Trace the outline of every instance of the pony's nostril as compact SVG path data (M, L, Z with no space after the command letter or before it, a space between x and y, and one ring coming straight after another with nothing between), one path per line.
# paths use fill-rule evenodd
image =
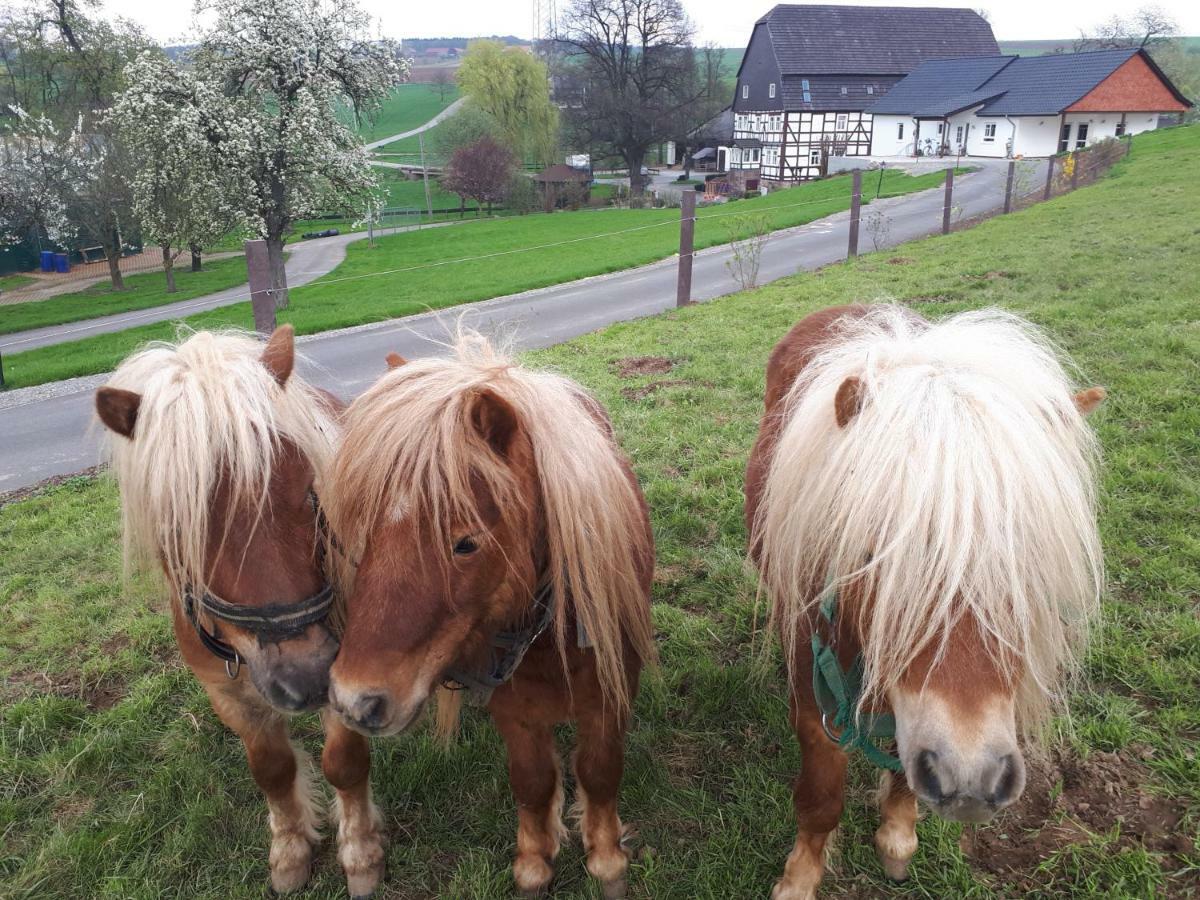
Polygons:
M368 728L377 728L384 722L386 711L386 699L380 695L364 695L355 702L351 713L353 718L362 726Z
M915 786L919 792L932 801L941 803L948 796L948 792L938 772L938 754L931 750L922 750L917 756L914 774Z
M272 682L271 698L279 708L293 711L297 711L307 708L310 704L307 692L303 691L286 679L277 679Z
M1020 767L1015 757L1011 753L999 758L992 789L985 799L994 806L1004 806L1013 801L1019 794L1021 789L1020 780Z

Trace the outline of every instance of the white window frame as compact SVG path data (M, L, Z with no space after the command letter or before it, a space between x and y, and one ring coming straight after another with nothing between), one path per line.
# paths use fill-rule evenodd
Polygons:
M753 165L760 165L760 148L749 148L750 157L749 162Z
M776 83L769 83L769 98L776 98Z
M848 114L841 113L836 115L835 124L835 130L839 132L848 131Z
M808 165L814 167L819 167L821 164L821 151L820 147L810 147L808 155Z
M747 83L743 83L742 88L742 99L748 99L749 95L749 86Z
M957 125L955 133L955 147L962 147L964 132L964 125Z
M866 92L869 96L874 94L874 85L866 85Z
M996 123L986 123L984 126L984 131L983 142L994 142L996 133Z

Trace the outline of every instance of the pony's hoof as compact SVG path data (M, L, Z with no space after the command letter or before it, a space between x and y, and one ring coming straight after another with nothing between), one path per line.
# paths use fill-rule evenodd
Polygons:
M909 859L897 859L889 857L883 854L879 854L879 858L883 869L887 877L896 882L902 882L907 880L909 876L908 871Z
M816 900L816 891L815 887L788 885L786 879L782 879L775 884L771 893L771 900Z
M548 890L553 874L553 869L542 856L530 854L524 854L515 860L513 866L513 873L518 893L523 897L533 898L544 896Z
M271 885L272 893L276 895L283 895L293 893L303 888L307 883L310 877L310 867L307 862L303 864L284 869L278 867L271 870Z
M601 882L601 888L603 897L607 900L625 900L627 893L627 880L624 876L612 880Z
M346 873L347 885L347 892L353 900L366 900L373 896L383 878L383 866L381 865L376 869L362 872Z

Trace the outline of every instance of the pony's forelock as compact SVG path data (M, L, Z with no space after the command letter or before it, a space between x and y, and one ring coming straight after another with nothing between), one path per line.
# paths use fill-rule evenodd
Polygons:
M652 627L637 574L638 543L631 531L641 517L638 495L623 471L613 436L588 411L594 402L579 385L561 375L522 368L480 334L462 330L454 343L451 357L416 359L391 370L352 404L346 415L344 441L331 469L329 507L334 529L357 559L380 519L406 517L416 521L425 553L447 553L456 538L451 527L480 521L470 480L480 478L501 511L527 511L530 503L509 465L494 453L472 425L471 412L481 392L488 392L512 406L532 446L548 545L548 573L556 599L568 598L594 645L600 682L606 697L624 711L630 703L623 658L625 640L645 660L654 656ZM556 641L563 655L573 635L567 635L565 615L555 617Z
M312 464L318 479L330 460L337 438L337 423L325 398L294 372L282 387L262 363L263 343L242 331L186 333L177 343L155 342L121 362L107 385L135 392L141 396L132 440L104 430L104 450L120 487L126 570L162 565L177 594L186 584L199 591L206 587L215 560L207 558L207 542L213 525L227 533L233 517L250 514L257 520L270 502L268 493L275 454L285 438ZM218 483L229 489L228 522L212 523L210 509Z
M964 615L973 617L998 664L1017 686L1017 714L1027 732L1058 704L1097 606L1102 567L1095 511L1096 438L1075 407L1063 356L1032 324L995 310L962 313L932 325L897 306L878 306L862 318L848 320L796 380L782 406L783 424L766 479L754 537L761 542L763 579L774 599L773 615L790 657L827 584L860 586L869 601L857 610L865 660L864 705L892 689L920 653L932 646L940 654L952 626ZM835 398L842 383L852 375L861 381L861 408L843 428L835 421Z

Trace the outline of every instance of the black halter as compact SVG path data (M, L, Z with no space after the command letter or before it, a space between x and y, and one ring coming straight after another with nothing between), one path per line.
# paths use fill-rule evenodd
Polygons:
M252 632L262 641L280 642L298 635L308 626L325 620L334 602L334 586L327 582L316 594L294 603L275 603L254 607L231 603L207 591L197 597L190 585L184 587L182 600L185 616L193 626L203 646L216 657L224 661L227 676L232 679L238 676L243 661L235 648L205 628L198 617L202 611L213 618ZM316 493L310 490L309 497L315 514L318 533L340 552L345 553L340 544L332 533ZM317 542L323 558L323 543Z
M451 669L442 686L450 690L468 690L483 701L491 692L509 681L532 645L547 629L553 620L555 612L554 596L551 583L547 582L534 594L533 605L537 614L533 623L527 628L517 631L503 631L496 634L492 640L490 665L486 671L479 673Z

